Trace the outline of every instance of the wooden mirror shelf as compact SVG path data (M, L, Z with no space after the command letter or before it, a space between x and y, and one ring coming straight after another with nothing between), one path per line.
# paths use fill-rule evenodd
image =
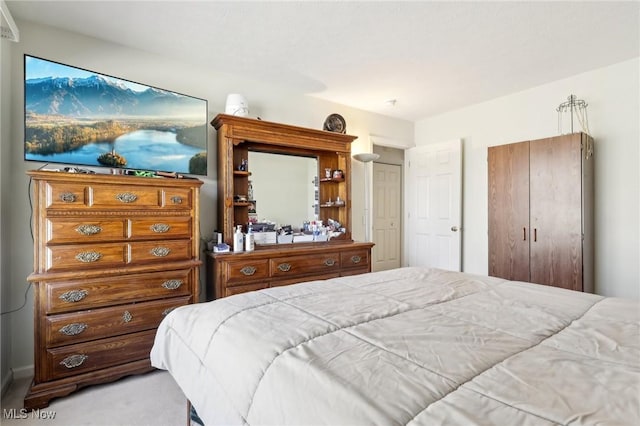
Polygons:
M357 137L344 134L306 128L243 117L219 114L211 123L217 131L218 154L218 229L222 232L224 242L232 246L234 225L242 225L245 232L249 217L250 202L236 200L234 196L248 194L251 165L248 154L251 151L309 157L317 159L318 217L325 224L331 219L339 221L346 232L325 242L272 244L257 246L255 251L236 253L207 253L207 284L208 298L218 298L269 287L293 284L300 282L371 272L370 258L372 243L353 242L351 234L351 144ZM325 169L342 171L341 176L326 176ZM292 176L291 180L309 178ZM299 227L304 220L313 219L301 217ZM338 197L344 203L334 203ZM240 167L244 159L245 165Z
M220 114L210 123L217 129L218 153L218 223L225 242L232 245L234 225L242 225L245 232L249 217L249 202L234 201L234 196L247 194L251 165L248 161L248 151L254 151L310 157L317 158L319 183L318 193L319 212L318 217L326 225L330 218L341 223L347 231L338 240L351 241L351 191L350 187L351 165L351 142L357 138L349 135L270 122L249 118ZM324 169L340 170L344 173L342 178L325 178ZM239 170L242 160L247 161L245 170ZM344 204L328 203L338 199L343 200ZM304 221L312 218L301 218L299 225ZM293 175L291 179L301 179Z

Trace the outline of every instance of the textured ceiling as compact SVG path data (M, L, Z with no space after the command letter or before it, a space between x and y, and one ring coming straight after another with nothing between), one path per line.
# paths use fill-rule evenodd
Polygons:
M640 56L640 2L408 2L354 2L300 1L295 2L145 1L6 1L14 18L41 23L158 54L225 73L232 73L349 106L413 121ZM390 99L398 100L393 108L384 102Z

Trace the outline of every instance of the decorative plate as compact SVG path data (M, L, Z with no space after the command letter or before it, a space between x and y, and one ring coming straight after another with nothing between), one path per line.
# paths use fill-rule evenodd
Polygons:
M330 114L326 119L323 126L323 130L339 133L346 134L346 123L344 119L341 115L337 114Z

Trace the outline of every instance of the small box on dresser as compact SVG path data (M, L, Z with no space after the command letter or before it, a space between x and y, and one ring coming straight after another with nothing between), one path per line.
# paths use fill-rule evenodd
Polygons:
M52 398L66 395L86 385L113 381L123 376L150 371L149 354L159 322L174 308L198 301L199 293L199 188L203 182L195 179L160 179L125 176L75 174L59 172L31 171L27 173L33 180L34 273L28 276L34 287L34 380L24 400L25 410L46 407Z

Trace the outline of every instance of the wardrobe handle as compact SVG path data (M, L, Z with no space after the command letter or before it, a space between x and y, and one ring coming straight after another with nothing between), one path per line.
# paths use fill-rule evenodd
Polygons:
M537 242L537 228L534 228L534 242Z
M526 241L526 227L523 227L523 241Z

